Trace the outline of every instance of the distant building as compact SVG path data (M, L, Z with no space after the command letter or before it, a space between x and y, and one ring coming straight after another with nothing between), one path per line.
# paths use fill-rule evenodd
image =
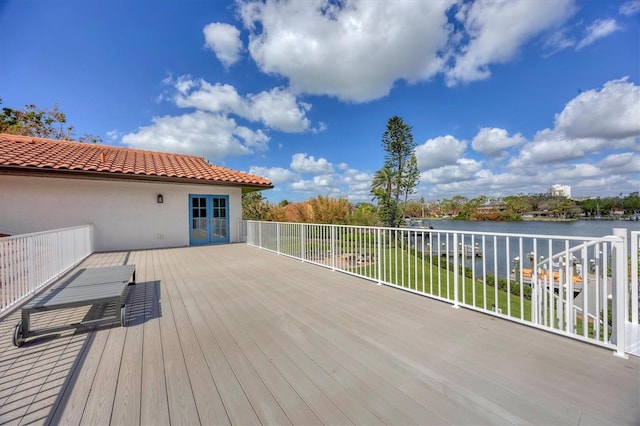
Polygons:
M554 184L549 187L549 195L554 196L561 196L569 198L571 198L571 186L567 185Z

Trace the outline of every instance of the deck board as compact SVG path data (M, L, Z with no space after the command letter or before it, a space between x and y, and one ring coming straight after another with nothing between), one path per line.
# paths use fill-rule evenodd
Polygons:
M439 302L247 246L232 245L92 254L78 268L136 263L136 286L129 287L127 327L103 326L91 331L75 330L29 339L21 349L11 346L11 333L20 316L17 310L0 318L0 423L61 424L431 424L565 423L640 424L640 358L614 358L610 351ZM34 326L46 326L96 314L96 309L76 308L34 315Z
M189 294L183 279L179 272L175 271L176 281L176 291L180 292L179 297L183 304L175 310L176 319L180 333L181 346L182 346L200 421L204 424L228 424L229 421L216 385L206 360L195 330L204 325L202 317L199 313L199 308L193 296ZM175 264L170 265L175 269Z
M167 389L167 397L169 409L169 416L172 423L179 424L197 424L199 419L184 356L183 347L180 340L180 334L185 333L181 324L176 324L176 314L174 314L174 305L178 312L183 309L180 298L176 293L175 280L168 268L166 256L166 251L161 251L159 262L161 275L166 278L167 285L163 286L163 295L167 297L162 298L162 315L159 319L160 325L160 336L162 341L163 363Z
M125 339L119 371L110 422L116 424L140 424L141 398L142 364L143 343L144 331L142 326L144 309L137 308L135 312L126 312L125 317L127 324L125 331ZM129 307L134 306L144 305L146 289L146 271L138 270L135 277L140 286L130 285L127 297L127 303ZM143 265L146 252L134 252L128 260L129 264Z
M146 252L146 258L141 269L145 270L145 298L144 309L142 367L141 388L141 399L140 420L141 424L165 425L170 423L167 399L167 387L164 372L163 354L159 320L162 314L161 305L162 298L161 277L156 271L154 266L158 260L156 252ZM156 300L161 301L156 304Z

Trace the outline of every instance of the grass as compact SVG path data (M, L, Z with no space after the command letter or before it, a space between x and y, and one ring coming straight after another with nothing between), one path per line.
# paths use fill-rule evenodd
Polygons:
M447 269L453 267L452 261L445 258L431 258L426 254L397 247L387 247L382 254L382 265L378 262L352 268L348 271L373 279L377 279L380 271L382 281L393 285L453 301L455 290L455 280L454 271ZM472 280L469 271L458 270L458 302L464 304L484 309L491 309L496 306L500 309L503 314L516 318L527 320L531 320L531 301L495 287L492 279L485 280ZM511 287L521 286L512 282ZM401 265L400 269L394 265Z

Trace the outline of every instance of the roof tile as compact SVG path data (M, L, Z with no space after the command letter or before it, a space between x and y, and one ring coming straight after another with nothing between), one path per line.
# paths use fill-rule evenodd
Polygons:
M271 181L258 176L210 164L202 157L100 145L5 134L0 134L0 166L18 166L28 169L45 169L82 171L103 173L107 177L117 178L122 175L131 175L176 178L190 180L204 180L213 182L223 182L238 185L244 184L253 186L272 187Z

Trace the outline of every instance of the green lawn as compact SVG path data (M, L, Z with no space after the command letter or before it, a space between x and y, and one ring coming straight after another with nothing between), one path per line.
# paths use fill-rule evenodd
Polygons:
M382 281L406 288L451 300L454 298L454 271L446 269L448 265L451 269L452 259L434 257L432 264L429 255L396 247L387 247L382 254L382 264L378 261L364 266L355 266L348 271L376 280L380 269ZM495 304L506 315L527 320L531 320L531 301L526 298L522 299L518 296L496 288L490 284L492 279L485 285L479 276L475 281L460 271L458 275L458 302L484 309L491 309ZM521 286L512 282L511 287Z

